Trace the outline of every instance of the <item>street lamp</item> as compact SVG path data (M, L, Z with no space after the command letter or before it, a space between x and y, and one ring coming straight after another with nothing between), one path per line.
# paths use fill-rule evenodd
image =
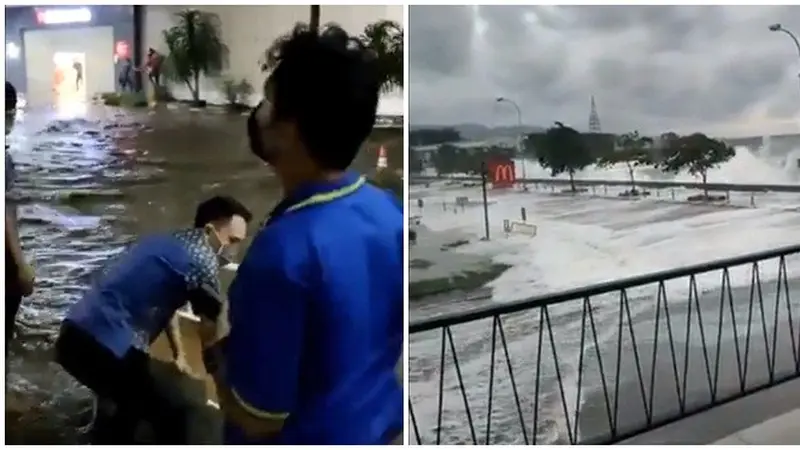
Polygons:
M769 30L773 32L782 32L788 35L793 41L796 47L798 52L798 56L800 57L800 42L794 33L789 30L781 26L781 24L777 23L769 26ZM800 77L800 74L797 76Z
M523 190L527 190L526 181L526 167L525 156L523 152L522 145L522 130L523 126L521 116L521 111L519 107L516 102L507 98L503 97L497 97L496 100L497 103L508 103L512 105L515 109L517 113L518 125L519 131L518 129L519 134L517 137L517 155L521 158L522 164L522 168Z

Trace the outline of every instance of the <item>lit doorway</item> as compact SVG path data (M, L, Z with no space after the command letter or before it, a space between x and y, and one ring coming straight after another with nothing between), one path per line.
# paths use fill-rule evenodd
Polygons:
M69 52L57 52L53 54L53 90L58 104L82 102L86 102L86 58L85 53Z

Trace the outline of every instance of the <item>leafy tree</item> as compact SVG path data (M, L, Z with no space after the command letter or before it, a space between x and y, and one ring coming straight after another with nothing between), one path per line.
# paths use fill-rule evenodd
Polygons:
M443 144L432 154L432 162L438 174L446 174L453 173L458 171L458 160L460 156L459 148L453 145Z
M383 92L389 92L397 88L404 88L404 70L403 59L404 47L403 40L404 32L402 27L397 22L389 20L381 20L367 26L359 38L364 45L375 53L377 60L378 71Z
M598 160L597 163L598 167L608 167L623 162L626 164L631 182L631 193L636 195L635 172L635 168L644 165L651 165L652 161L650 147L654 141L651 138L639 135L638 131L634 131L617 137L617 145L619 149Z
M185 83L189 89L195 103L200 102L199 79L201 74L209 77L218 76L228 64L229 51L221 38L221 26L219 17L215 14L193 9L187 9L176 13L177 24L162 33L169 51L164 60L164 76L172 80Z
M402 88L404 84L403 71L403 29L397 22L387 20L383 20L367 26L362 34L358 38L363 45L375 52L377 59L377 64L382 90L390 91L398 87ZM292 30L277 38L265 52L259 62L261 71L268 72L274 69L278 62L279 50L295 33L307 30L315 30L319 33L319 16L316 17L317 24L313 23L314 17L312 11L312 23L308 24L300 22L296 23ZM331 23L327 26L336 25Z
M701 177L704 188L704 195L708 198L708 191L706 187L708 171L733 158L736 152L734 148L719 140L711 138L701 133L696 133L686 136L678 136L673 133L662 136L665 152L665 159L657 166L666 172L677 173L685 169L692 175Z
M590 165L595 161L590 149L580 133L572 128L567 126L560 122L555 122L555 126L550 128L543 134L536 134L529 136L532 145L535 149L536 158L541 166L550 169L552 177L565 172L569 174L571 190L576 191L574 180L574 173Z

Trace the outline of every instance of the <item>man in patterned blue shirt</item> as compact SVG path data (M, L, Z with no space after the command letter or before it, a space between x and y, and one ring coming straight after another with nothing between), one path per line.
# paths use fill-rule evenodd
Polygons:
M166 331L178 366L186 367L185 356L177 332L177 322L172 320L177 310L188 302L201 320L201 329L214 329L221 310L219 279L220 258L225 250L244 240L251 214L242 204L230 197L215 197L200 204L197 209L193 228L170 233L158 234L141 238L122 254L114 263L108 266L100 278L69 311L62 325L56 344L56 359L64 369L101 398L111 400L118 408L114 418L119 424L105 428L113 431L113 436L95 436L94 443L113 444L130 443L140 418L150 422L160 443L179 444L185 440L185 430L178 425L186 423L186 412L159 393L150 371L149 346L162 331Z

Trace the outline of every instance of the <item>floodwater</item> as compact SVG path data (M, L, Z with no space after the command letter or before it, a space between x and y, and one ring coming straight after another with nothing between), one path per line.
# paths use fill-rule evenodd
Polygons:
M35 295L24 300L17 322L17 336L8 358L6 388L6 443L81 443L79 427L86 422L90 395L53 362L52 346L60 322L68 308L86 287L92 274L140 233L190 226L197 202L214 195L227 194L238 198L254 212L256 225L279 199L280 191L271 171L251 154L246 146L245 117L207 111L193 113L186 110L128 111L110 107L77 105L71 108L21 111L9 142L18 172L18 191L21 197L20 218L23 249L36 266L37 280ZM402 167L402 129L376 130L354 165L365 172L375 165L378 144L387 146L390 168Z
M444 444L471 443L470 420L479 443L520 444L531 438L534 421L538 443L568 443L571 435L585 441L610 435L606 391L612 408L620 407L615 423L623 433L644 425L645 414L640 386L648 393L648 406L656 419L678 414L677 389L691 406L710 402L708 379L713 379L719 399L730 396L741 388L738 367L747 367L744 385L750 388L768 383L766 355L773 351L776 378L794 373L800 300L800 255L786 257L784 279L779 280L780 261L772 259L759 263L759 283L752 283L752 265L731 267L727 280L730 298L720 307L724 286L721 270L697 275L693 291L688 277L664 283L670 309L657 316L657 284L628 289L629 310L620 315L620 293L592 296L592 319L585 319L582 301L570 301L548 307L550 325L543 325L539 308L503 316L503 330L492 361L493 323L488 318L451 327L460 373L456 373L453 352L447 343L444 375L441 379L442 332L437 330L409 336L409 395L423 444L435 443L439 432ZM722 207L651 198L637 201L533 192L490 192L489 212L492 241L483 242L483 208L471 206L456 215L438 206L459 197L480 199L480 188L447 189L440 182L425 188L412 186L410 196L427 195L421 221L430 231L451 236L472 236L472 242L451 251L487 257L512 267L488 286L492 289L491 299L465 302L414 302L410 314L412 323L433 316L506 303L536 296L796 244L800 220L796 207L799 196L767 194L756 208ZM536 235L503 235L502 219L517 220L524 206L529 222L539 227ZM764 296L751 307L751 295ZM739 362L738 349L750 349ZM671 351L669 333L674 335L675 349ZM761 285L756 294L751 293L751 284ZM687 380L676 388L675 379ZM641 357L641 375L636 368ZM700 299L690 304L693 295Z

